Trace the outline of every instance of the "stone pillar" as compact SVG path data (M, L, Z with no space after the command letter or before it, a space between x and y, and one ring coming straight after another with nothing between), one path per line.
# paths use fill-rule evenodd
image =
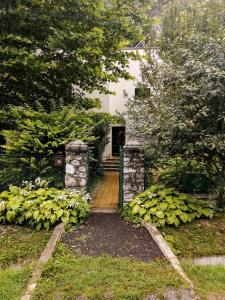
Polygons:
M86 189L88 177L88 147L83 141L77 140L79 141L73 141L66 145L66 168L65 185L67 189L77 190L81 190Z
M123 186L124 194L124 202L126 203L130 201L134 198L134 196L144 191L145 166L145 162L144 155L140 150L141 145L139 142L135 141L130 141L128 142L127 142L124 148L124 182Z

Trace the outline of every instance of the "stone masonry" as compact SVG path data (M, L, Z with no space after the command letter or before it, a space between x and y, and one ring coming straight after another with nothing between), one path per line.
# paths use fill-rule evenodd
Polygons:
M136 195L144 191L144 187L145 167L145 161L144 156L140 150L140 143L136 141L128 141L124 147L124 184L123 188L124 192L124 201L125 203L131 201L134 197Z
M81 190L85 189L87 185L88 175L87 164L88 166L88 146L83 142L79 140L77 141L73 141L66 145L66 169L65 184L67 189L74 190Z

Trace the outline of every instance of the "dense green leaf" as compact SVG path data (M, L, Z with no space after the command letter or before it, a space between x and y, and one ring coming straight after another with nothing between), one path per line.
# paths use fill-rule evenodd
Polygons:
M212 218L214 212L210 204L206 202L192 199L183 194L177 192L172 188L164 188L161 184L152 186L132 200L132 203L125 206L122 216L127 220L133 221L135 223L139 223L142 219L146 222L151 222L157 226L162 227L169 225L178 226L182 223L190 222L196 218L205 217ZM154 203L154 207L151 207L150 203ZM152 200L152 194L154 191L154 197ZM173 196L170 196L172 192Z

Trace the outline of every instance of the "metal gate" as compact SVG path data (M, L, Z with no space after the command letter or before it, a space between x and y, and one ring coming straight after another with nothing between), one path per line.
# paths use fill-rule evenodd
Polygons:
M120 155L119 166L119 204L120 208L123 208L124 202L124 148L122 145L120 148L119 157Z
M94 158L93 157L93 147L89 147L88 149L87 156L87 181L86 190L89 194L91 192L92 188L93 174L94 170L93 165Z

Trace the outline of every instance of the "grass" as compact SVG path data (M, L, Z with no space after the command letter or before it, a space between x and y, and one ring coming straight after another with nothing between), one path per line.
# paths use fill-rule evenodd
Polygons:
M170 228L163 229L163 233L166 239L172 247L174 251L179 257L190 258L200 257L204 256L225 255L225 214L220 215L211 220L197 220L190 223L184 224L177 228L170 227Z
M33 262L38 259L46 244L51 235L51 231L40 231L38 232L30 228L19 226L12 225L8 226L1 225L1 229L3 230L4 234L0 236L0 299L8 300L15 300L20 299L25 289L31 275L32 270L32 266L31 262Z
M176 288L180 287L183 283L181 279L172 269L166 261L162 260L149 263L121 258L114 258L106 256L97 258L85 256L74 256L64 245L59 244L56 252L53 258L49 261L45 268L44 272L35 292L33 299L44 300L57 299L55 298L66 299L75 299L80 296L86 297L91 300L126 300L142 299L151 293L156 294L160 300L168 287Z
M177 255L182 258L182 265L187 274L194 284L195 289L198 295L203 299L210 299L210 297L218 297L218 299L225 299L225 266L204 266L194 265L191 259L198 257L208 256L225 255L225 214L222 214L210 220L198 220L182 225L177 228L169 228L163 229L163 234Z
M9 300L19 300L21 297L23 293L28 281L30 277L31 270L30 270L29 266L25 266L25 267L18 269L8 269L0 271L0 299Z
M199 296L201 296L201 299L209 299L209 297L218 297L218 299L225 299L225 267L223 266L198 266L194 265L187 261L184 261L182 264L188 276L190 277L194 284L196 290Z
M51 234L51 231L40 231L38 232L30 228L19 226L7 226L7 230L5 234L0 239L0 267L5 267L13 263L20 263L29 262L34 260L38 258L43 250Z

